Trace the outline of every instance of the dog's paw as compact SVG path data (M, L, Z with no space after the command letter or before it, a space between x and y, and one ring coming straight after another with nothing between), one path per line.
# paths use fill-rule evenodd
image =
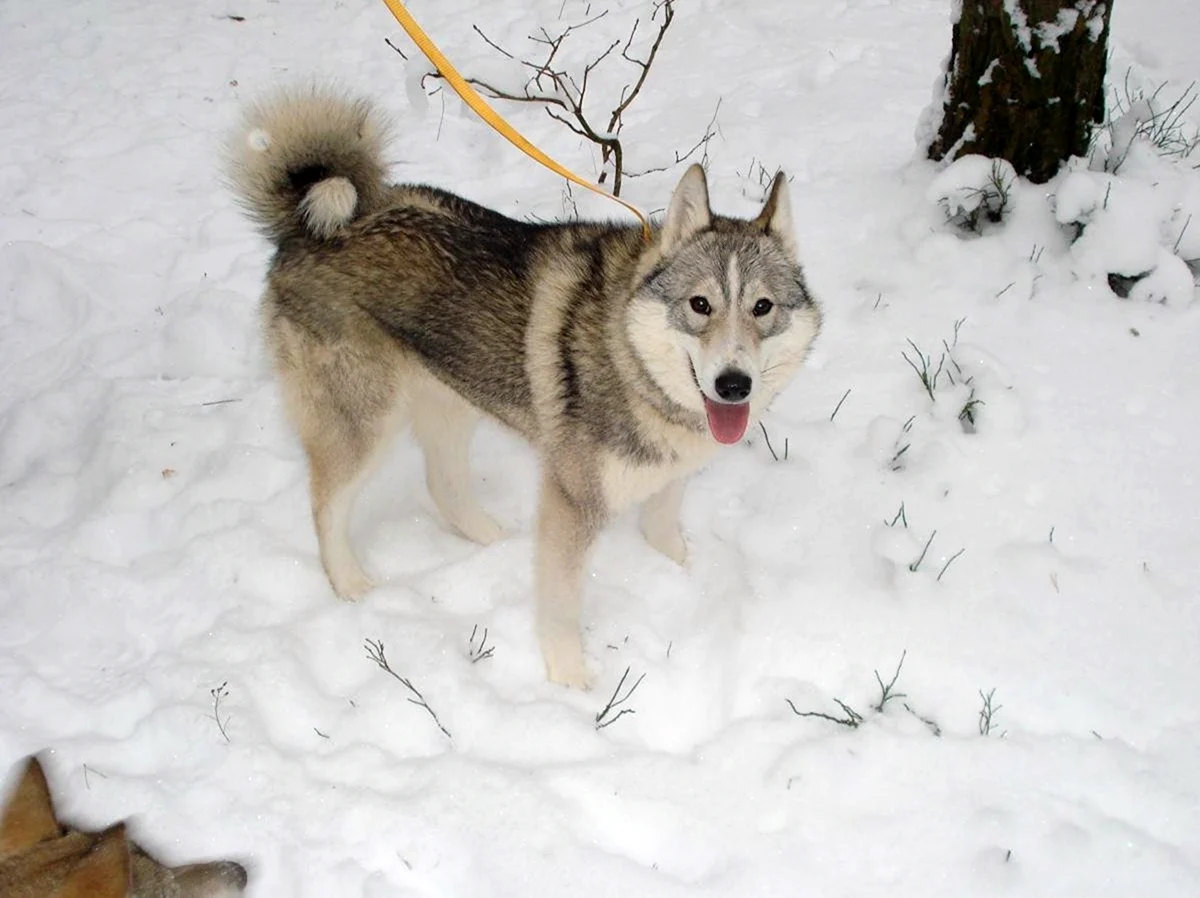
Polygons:
M688 555L687 544L678 528L667 531L657 532L648 528L644 533L647 543L662 554L673 561L682 566L686 563Z
M554 683L582 691L590 691L592 684L592 678L585 665L571 665L569 669L556 669L548 666L548 679Z
M374 587L373 581L364 574L360 568L356 567L352 570L339 571L336 576L330 571L329 576L330 582L338 597L346 601L358 601L367 595Z
M480 545L486 546L504 538L508 533L489 515L481 512L466 520L455 522L455 527L466 538Z
M573 647L562 645L544 650L547 674L550 682L585 691L591 690L592 679L584 660L581 646L577 644Z

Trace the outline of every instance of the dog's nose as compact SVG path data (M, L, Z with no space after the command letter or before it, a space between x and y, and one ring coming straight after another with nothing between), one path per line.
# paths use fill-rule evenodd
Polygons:
M749 375L740 371L731 369L723 372L715 378L715 388L718 395L722 400L729 402L743 402L749 395L752 388L752 381Z

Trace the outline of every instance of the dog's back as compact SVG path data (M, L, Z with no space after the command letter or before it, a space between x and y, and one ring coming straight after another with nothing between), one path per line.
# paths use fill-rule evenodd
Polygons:
M242 894L247 878L244 868L232 862L222 862L170 868L157 862L126 836L124 824L118 824L98 834L65 829L57 819L42 767L36 758L30 758L26 764L0 818L0 898L236 898Z

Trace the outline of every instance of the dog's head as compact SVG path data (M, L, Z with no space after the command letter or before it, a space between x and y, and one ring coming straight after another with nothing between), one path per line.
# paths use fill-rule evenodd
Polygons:
M100 833L89 833L66 828L58 821L42 767L36 758L29 758L0 817L0 895L25 896L53 895L62 898L239 898L247 881L246 871L238 863L226 862L195 864L172 868L159 863L126 836L124 824L118 824Z
M742 438L752 415L756 417L791 378L819 330L821 315L807 288L796 251L786 177L777 173L760 214L751 221L717 216L711 211L704 169L695 164L688 169L673 194L659 237L658 255L641 272L630 302L628 336L639 358L658 385L675 403L705 416L712 436L721 443L734 443Z

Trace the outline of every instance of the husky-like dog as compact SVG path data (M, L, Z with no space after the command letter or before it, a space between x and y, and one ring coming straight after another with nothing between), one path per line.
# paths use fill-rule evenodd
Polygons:
M96 834L64 828L58 821L42 766L36 758L28 758L0 817L0 897L5 898L238 898L247 882L247 872L238 864L226 861L170 868L156 861L127 837L122 823Z
M349 544L347 522L359 486L399 425L409 424L424 452L429 493L446 521L463 536L486 545L503 532L472 495L467 451L477 417L485 413L525 437L539 453L542 468L536 542L537 631L550 680L581 688L588 684L580 631L581 579L593 538L613 513L641 502L641 528L649 544L681 564L687 553L677 520L685 479L725 444L735 444L802 363L820 325L820 313L806 286L794 242L786 177L777 174L759 216L747 221L712 213L703 168L691 166L674 190L664 221L646 241L640 227L600 222L536 224L517 221L443 190L387 181L382 120L370 104L323 88L286 91L251 108L229 147L228 169L233 190L276 249L262 303L268 344L287 408L309 458L313 510L322 564L337 595L357 599L372 587Z

